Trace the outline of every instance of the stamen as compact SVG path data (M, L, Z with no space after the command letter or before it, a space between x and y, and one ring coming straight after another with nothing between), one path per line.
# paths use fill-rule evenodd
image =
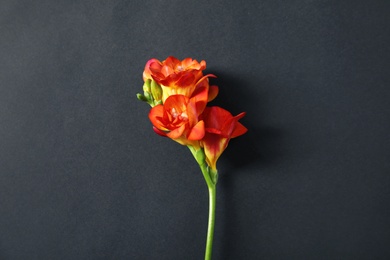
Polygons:
M171 115L175 118L177 118L178 114L179 113L177 113L175 108L172 108L171 113Z
M186 119L184 120L188 119L188 115L184 112L183 112L179 115L179 119L183 120Z
M172 119L187 120L188 118L188 116L186 112L182 112L179 114L174 107L173 109L172 107L170 115L174 118Z

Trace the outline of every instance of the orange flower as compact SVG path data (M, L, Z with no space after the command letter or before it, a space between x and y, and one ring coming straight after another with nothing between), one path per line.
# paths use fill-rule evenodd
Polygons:
M206 63L203 59L200 63L192 58L187 58L181 61L171 55L165 60L161 62L156 59L149 60L146 64L143 74L144 81L151 79L157 82L162 87L163 93L162 99L164 103L169 96L179 94L187 97L191 97L198 86L207 84L210 93L209 96L211 101L218 94L218 86L213 86L209 87L208 82L208 77L215 77L214 75L210 74L204 76L202 71L206 68Z
M198 119L199 116L203 111L206 105L208 96L207 93L207 88L202 88L202 91L197 91L193 97L189 98L183 95L173 95L168 97L165 102L161 105L154 106L149 113L149 118L154 126L153 128L157 134L168 137L184 145L191 145L199 148L199 142L205 135L204 121Z
M237 121L242 118L246 113L244 112L236 116L232 116L232 114L226 110L216 106L213 107L209 107L205 109L201 117L205 123L205 136L201 141L201 145L204 149L206 157L206 161L212 170L216 171L216 163L218 159L223 152L226 148L231 138L237 137L247 132L247 128Z

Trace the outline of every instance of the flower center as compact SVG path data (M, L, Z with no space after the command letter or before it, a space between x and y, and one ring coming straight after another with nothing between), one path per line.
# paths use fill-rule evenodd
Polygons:
M176 119L177 117L180 120L186 120L188 119L188 115L184 112L179 113L179 111L178 113L174 107L173 109L172 107L171 112L172 117Z

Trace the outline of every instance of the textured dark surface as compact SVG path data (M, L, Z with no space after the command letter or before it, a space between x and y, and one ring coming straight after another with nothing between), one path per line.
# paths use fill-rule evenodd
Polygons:
M206 234L208 202L206 185L197 166L188 149L154 134L147 116L149 106L136 100L135 94L142 90L142 70L147 60L153 57L163 60L169 55L207 60L207 72L219 76L211 82L220 86L220 95L212 104L222 106L236 114L245 110L248 114L241 122L250 129L246 135L232 141L218 164L220 172L214 254L215 259L390 259L390 89L389 65L390 1L133 1L30 1L2 0L0 7L0 259L202 259Z

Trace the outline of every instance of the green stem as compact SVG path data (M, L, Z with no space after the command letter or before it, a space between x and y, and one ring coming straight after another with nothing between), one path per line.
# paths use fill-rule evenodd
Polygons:
M205 161L205 157L203 149L196 150L192 146L188 146L199 165L208 187L209 195L209 209L208 226L206 246L205 255L205 260L211 260L212 252L213 241L215 221L216 197L216 186L218 174L217 172L210 169Z
M209 193L209 211L208 228L206 246L205 256L205 260L211 260L212 253L213 239L214 232L215 218L216 198L216 187L215 185L212 187L208 187Z

